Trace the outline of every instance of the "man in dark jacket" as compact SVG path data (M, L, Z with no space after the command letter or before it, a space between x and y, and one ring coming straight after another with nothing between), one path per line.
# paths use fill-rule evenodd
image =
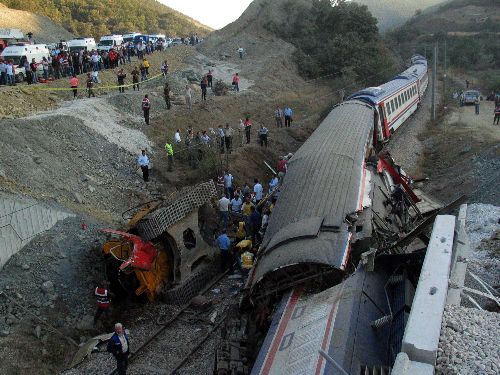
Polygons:
M129 345L129 340L127 335L125 332L121 323L115 323L115 332L109 341L107 348L108 352L112 353L115 358L117 362L117 371L118 375L125 375L128 367Z

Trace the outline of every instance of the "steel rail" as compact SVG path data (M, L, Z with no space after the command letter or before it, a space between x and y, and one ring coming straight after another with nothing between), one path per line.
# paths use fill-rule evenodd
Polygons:
M157 324L162 325L162 327L158 330L136 349L132 352L129 358L129 363L133 362L137 358L139 353L142 351L151 343L163 332L177 320L178 320L179 316L183 313L190 307L190 302L181 307L171 318L164 322L157 320ZM203 295L207 292L227 274L228 270L215 277L210 284L209 284L202 290L200 294ZM115 369L108 373L108 375L117 375L117 370ZM222 323L223 319L216 324L216 328ZM209 334L216 330L212 329ZM187 360L186 358L183 363ZM207 340L205 338L203 341Z

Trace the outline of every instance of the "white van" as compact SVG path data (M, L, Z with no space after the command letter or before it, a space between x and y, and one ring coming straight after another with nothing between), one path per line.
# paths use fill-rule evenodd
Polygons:
M48 59L50 54L49 50L45 44L16 43L8 46L1 53L2 58L7 61L12 60L15 68L16 80L23 81L26 74L23 65L19 66L24 60L25 57L30 64L33 58L38 65L39 63L37 71L43 74L43 67L41 63L43 58L44 57Z
M67 42L70 53L71 52L83 50L90 51L98 49L94 39L95 38L77 38Z
M97 48L100 51L108 51L119 46L123 44L124 40L123 36L121 35L106 35L101 37L98 45Z

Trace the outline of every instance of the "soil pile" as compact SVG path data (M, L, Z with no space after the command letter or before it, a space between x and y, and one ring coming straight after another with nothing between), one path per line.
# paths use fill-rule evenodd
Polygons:
M26 11L11 9L0 3L0 28L21 28L26 37L27 32L32 32L36 42L45 43L52 43L57 42L62 39L65 40L71 40L74 36L61 26L56 24L47 17Z

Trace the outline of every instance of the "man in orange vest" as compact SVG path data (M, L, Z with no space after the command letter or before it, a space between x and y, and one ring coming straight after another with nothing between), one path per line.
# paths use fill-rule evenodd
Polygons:
M73 98L76 99L77 97L79 82L78 77L77 79L76 75L73 75L71 79L69 81L70 86L73 90Z
M146 124L149 125L149 118L150 104L150 100L148 99L148 95L146 94L143 99L142 102L142 109L144 113L144 116Z
M99 286L95 288L94 294L96 298L97 309L95 314L93 322L95 326L97 322L103 313L107 321L109 319L109 311L111 302L110 293L107 287L107 281L102 281Z

